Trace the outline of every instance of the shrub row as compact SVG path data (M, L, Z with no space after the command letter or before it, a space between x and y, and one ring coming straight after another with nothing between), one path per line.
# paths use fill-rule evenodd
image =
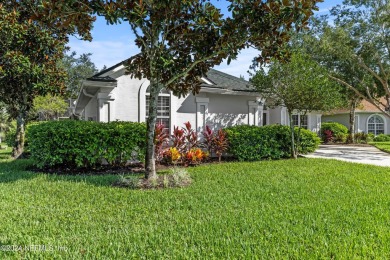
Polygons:
M55 121L47 122L29 127L27 134L31 156L36 166L40 168L47 166L63 165L70 167L94 167L102 163L102 157L111 165L115 166L124 164L130 159L144 160L146 148L146 127L144 123L118 122L103 123L82 121Z
M386 134L381 134L377 135L377 136L373 138L373 141L378 142L390 142L390 135Z
M252 161L264 159L277 159L290 157L291 151L291 132L289 126L276 125L272 125L260 127L256 126L240 125L241 126L236 126L225 129L229 144L229 148L228 152L241 161ZM305 129L300 129L300 140L299 152L303 154L315 151L320 142L320 138L314 133ZM297 127L295 130L295 136L299 135Z

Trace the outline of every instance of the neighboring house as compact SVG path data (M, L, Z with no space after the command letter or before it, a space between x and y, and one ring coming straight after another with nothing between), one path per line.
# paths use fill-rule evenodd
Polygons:
M367 133L371 133L375 135L382 134L390 134L390 118L386 116L377 108L366 100L363 100L358 106L355 111L355 133L362 132ZM341 110L336 110L322 117L323 122L337 122L342 124L349 128L349 109L339 109ZM384 98L382 101L385 102Z
M183 126L188 121L200 132L207 125L215 129L244 124L250 125L289 124L286 108L280 107L271 110L264 105L264 100L259 93L255 91L248 81L230 75L216 70L212 69L203 77L199 79L202 81L202 87L199 94L190 94L184 97L178 98L169 91L165 90L161 92L158 101L158 122L163 123L172 134L173 126ZM108 122L118 120L122 121L145 122L148 115L149 83L147 79L137 79L125 74L125 66L121 62L85 80L75 105L75 114L80 115L81 119L103 122ZM315 132L319 131L321 120L321 114L311 113L303 116L294 115L294 121L297 125L300 120L301 125Z

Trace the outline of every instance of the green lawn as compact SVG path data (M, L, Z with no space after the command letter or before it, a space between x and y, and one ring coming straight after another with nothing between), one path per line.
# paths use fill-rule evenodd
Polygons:
M370 144L385 152L390 153L390 142L371 142Z
M30 162L26 160L13 161L5 159L3 153L0 165L0 259L51 259L55 258L74 259L194 258L201 259L217 258L314 259L390 258L390 168L353 164L332 160L310 159L271 161L251 163L231 163L208 165L189 169L194 180L190 187L178 189L152 190L131 190L111 187L110 183L116 180L116 176L83 177L57 176L33 173L23 170ZM7 251L7 245L15 245L17 250L30 246L27 251ZM46 251L31 246L45 245Z

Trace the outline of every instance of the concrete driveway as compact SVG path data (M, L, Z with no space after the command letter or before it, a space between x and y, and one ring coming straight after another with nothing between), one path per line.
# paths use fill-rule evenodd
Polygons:
M390 166L390 154L383 152L376 148L372 146L357 146L335 145L320 145L318 149L314 153L306 155L303 157L312 158L317 158L334 159L351 162L358 163L375 165L380 166Z

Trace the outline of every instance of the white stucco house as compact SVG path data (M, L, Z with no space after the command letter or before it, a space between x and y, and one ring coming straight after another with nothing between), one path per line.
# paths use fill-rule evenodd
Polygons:
M376 107L367 101L366 100L362 100L355 110L355 133L362 132L367 133L371 133L375 135L384 134L390 134L390 118L386 116ZM325 115L323 115L323 122L337 122L342 124L349 128L349 109L339 109ZM384 99L380 100L384 103L385 101Z
M207 125L214 129L224 128L230 126L244 124L261 126L271 124L280 124L285 125L289 123L286 109L282 107L271 109L266 107L267 102L253 88L248 81L230 75L216 70L212 69L201 79L202 85L200 93L196 95L190 94L181 98L176 97L169 91L161 92L158 102L158 121L163 123L172 134L173 126L182 126L188 121L200 132ZM102 122L108 122L118 120L122 121L145 122L148 115L148 91L149 81L145 78L140 80L125 74L124 62L121 62L85 80L76 102L75 109L75 114L79 115L83 120L90 120ZM315 132L319 131L321 120L321 113L311 113L304 116L294 115L294 121L297 125L300 120L301 125Z

